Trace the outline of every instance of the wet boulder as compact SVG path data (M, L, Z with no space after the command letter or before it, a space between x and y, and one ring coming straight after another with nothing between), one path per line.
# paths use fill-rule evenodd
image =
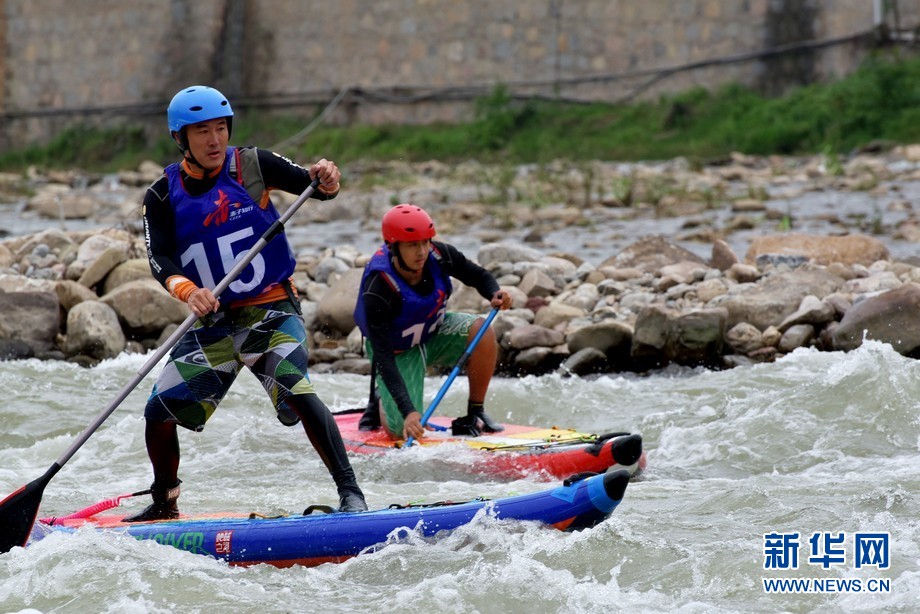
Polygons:
M907 283L896 289L863 299L852 306L833 331L832 340L834 349L847 351L859 347L865 338L891 344L894 349L904 355L916 357L920 356L920 283Z

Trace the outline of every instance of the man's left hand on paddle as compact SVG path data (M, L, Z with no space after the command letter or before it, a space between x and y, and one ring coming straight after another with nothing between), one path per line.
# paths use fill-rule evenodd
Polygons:
M322 190L326 192L337 192L340 184L341 172L334 162L323 158L309 167L309 174L312 179L319 179Z
M425 433L426 427L422 426L421 421L422 416L418 411L414 411L404 418L403 438L407 439L411 437L417 440L422 438Z
M210 289L206 288L200 288L195 290L188 296L187 303L190 310L194 312L196 316L201 317L209 313L216 313L220 306L219 300L215 297Z
M491 306L503 310L511 308L512 304L512 299L510 293L503 290L498 290L493 296L490 302Z

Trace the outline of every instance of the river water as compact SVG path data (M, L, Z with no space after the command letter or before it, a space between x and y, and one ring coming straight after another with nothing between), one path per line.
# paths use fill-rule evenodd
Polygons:
M83 533L56 536L0 556L0 612L274 612L388 610L467 612L914 612L920 599L920 419L920 366L884 345L872 342L849 354L800 349L774 363L721 371L671 369L643 376L610 374L589 379L552 377L495 380L487 404L503 420L528 424L570 426L589 431L629 430L643 434L649 462L646 474L631 483L621 504L608 521L591 530L569 534L533 525L484 519L444 537L412 540L340 563L310 568L231 567L214 559L132 539ZM181 432L184 509L299 513L309 503L336 503L332 483L301 430L281 427L255 378L244 372L203 433ZM142 366L145 357L127 354L88 369L62 362L19 361L1 363L0 497L42 474ZM63 515L100 500L144 488L151 479L143 441L142 407L158 365L53 479L45 491L40 515ZM502 496L548 488L535 477L510 482L471 477L456 467L455 451L415 448L383 457L354 456L353 461L372 508L395 503ZM359 375L322 373L314 378L321 395L334 410L362 404L367 382ZM822 580L821 593L776 593L765 590L764 578ZM794 549L798 568L776 569L780 561L767 544L767 534L798 538L799 547L783 551L788 567ZM465 377L456 380L437 411L456 416L466 401ZM881 534L874 544L889 558L856 559L856 535ZM841 561L825 566L808 561L832 552L820 545L842 534ZM444 380L432 377L426 388L429 401ZM819 534L814 552L808 539Z

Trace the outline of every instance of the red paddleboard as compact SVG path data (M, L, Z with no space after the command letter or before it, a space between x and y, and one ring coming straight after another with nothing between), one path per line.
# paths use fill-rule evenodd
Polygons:
M603 472L615 469L624 469L633 477L646 467L641 435L626 433L593 434L555 427L545 428L508 424L504 424L505 430L498 433L484 433L478 437L452 435L450 429L451 418L435 416L428 423L447 430L427 431L423 439L416 441L412 445L435 446L448 444L464 446L475 452L475 460L467 466L469 472L510 479L533 476L549 479L565 478L583 472ZM384 428L369 431L359 430L358 425L362 411L348 411L334 414L347 450L354 453L383 453L395 451L403 446L404 441L391 439Z

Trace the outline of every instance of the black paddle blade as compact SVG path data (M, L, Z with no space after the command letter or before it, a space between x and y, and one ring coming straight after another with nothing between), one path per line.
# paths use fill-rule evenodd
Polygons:
M24 546L28 540L37 515L44 489L56 471L57 467L52 467L43 476L24 486L7 497L0 503L0 554L8 552L15 546Z

